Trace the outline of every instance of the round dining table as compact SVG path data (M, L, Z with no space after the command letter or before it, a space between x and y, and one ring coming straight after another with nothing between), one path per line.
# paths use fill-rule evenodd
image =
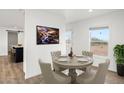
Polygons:
M92 65L93 61L93 59L89 57L79 56L67 57L69 56L61 56L57 59L58 60L54 62L58 67L63 68L69 69L69 74L68 74L71 78L71 83L75 83L76 82L77 72L76 74L76 69L86 68L91 65Z

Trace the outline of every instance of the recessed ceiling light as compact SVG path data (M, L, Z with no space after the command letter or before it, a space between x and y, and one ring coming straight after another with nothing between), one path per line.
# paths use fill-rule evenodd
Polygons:
M93 12L93 9L89 9L88 13L89 12Z

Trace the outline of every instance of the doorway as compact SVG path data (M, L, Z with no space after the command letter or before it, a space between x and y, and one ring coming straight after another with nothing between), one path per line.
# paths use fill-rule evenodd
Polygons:
M12 47L18 44L18 33L13 31L14 32L10 31L12 32L8 32L8 55L10 55Z

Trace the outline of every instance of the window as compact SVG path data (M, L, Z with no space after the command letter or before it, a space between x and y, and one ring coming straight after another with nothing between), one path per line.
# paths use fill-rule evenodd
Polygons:
M108 27L100 27L98 28L90 28L90 49L94 54L95 55L104 56L108 56L108 47L109 35L109 31Z

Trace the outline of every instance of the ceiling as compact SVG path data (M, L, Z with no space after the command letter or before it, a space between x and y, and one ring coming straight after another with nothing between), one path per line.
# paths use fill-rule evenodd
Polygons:
M88 12L88 9L43 9L45 10L41 9L42 10L41 12L43 11L55 14L56 15L62 16L65 17L66 23L69 23L77 21L86 19L97 16L102 15L108 13L115 12L113 11L118 11L120 10L112 9L93 9L93 11L92 12ZM23 29L24 27L24 10L20 9L0 9L0 27L15 28Z
M24 10L18 9L19 10L15 9L0 9L0 27L14 28L23 29L24 27Z
M69 23L77 21L86 19L91 18L97 16L98 16L109 13L117 11L121 11L118 9L119 10L115 9L92 9L92 12L89 12L89 9L63 9L61 10L57 9L59 10L55 9L57 10L53 9L51 10L47 10L47 11L55 14L62 15L65 17L66 21L66 23Z

